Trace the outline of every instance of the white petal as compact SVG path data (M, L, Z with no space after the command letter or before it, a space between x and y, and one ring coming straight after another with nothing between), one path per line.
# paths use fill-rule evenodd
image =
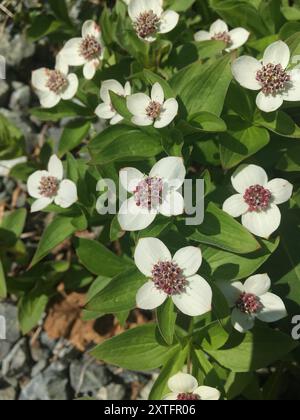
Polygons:
M289 201L292 196L293 192L293 185L291 184L287 181L283 179L274 179L268 183L266 188L272 193L272 198L274 199L274 203L278 205L286 202Z
M134 255L135 263L138 268L144 275L148 277L152 277L152 271L154 266L159 262L170 261L172 260L171 253L162 241L156 238L144 238L139 240Z
M242 312L236 308L235 308L232 313L232 317L231 319L233 327L239 332L241 333L245 333L252 329L254 327L255 323L255 318L252 317Z
M62 162L56 155L52 155L49 161L48 166L48 171L50 174L52 176L58 179L58 180L62 180L63 178L63 166Z
M37 91L36 93L38 94L40 101L42 107L45 108L49 109L54 107L60 102L61 98L61 96L56 94L55 93L50 91L48 92L41 92Z
M48 207L53 201L53 199L49 198L48 198L43 197L38 199L32 204L31 209L31 213L39 212L40 211Z
M111 100L109 92L111 91L115 93L120 96L123 96L125 92L123 86L116 80L107 80L103 82L102 83L100 91L100 96L104 103L110 104Z
M138 126L148 126L152 125L154 120L153 119L148 117L149 116L133 116L131 122L134 124Z
M47 92L50 90L46 87L48 80L48 74L47 76L48 69L44 68L42 68L32 72L32 77L31 81L33 88L38 90Z
M199 395L201 400L208 401L215 401L220 400L221 394L217 389L210 387L205 386L201 386L195 390L194 393L195 394Z
M178 192L173 190L167 194L159 208L159 213L167 217L176 216L183 214L184 212L185 205L183 195Z
M218 281L217 284L218 288L219 288L226 299L230 307L234 307L236 304L241 295L241 294L245 292L245 288L241 282L237 282L231 283L227 281Z
M259 185L265 187L268 182L268 178L267 174L264 169L256 165L241 165L234 173L231 179L233 186L238 193L244 195L247 189L252 186Z
M168 126L175 118L178 113L178 109L179 107L177 100L173 98L169 98L164 104L163 107L159 116L156 120L154 124L155 129L156 128L162 128Z
M150 173L150 177L156 177L161 178L167 183L169 187L176 189L180 188L183 184L186 176L186 171L183 159L179 157L166 157L157 162L152 169Z
M116 111L112 110L111 104L103 103L96 108L95 113L100 119L109 119L113 118L116 114Z
M177 26L179 19L179 14L174 11L170 10L168 10L163 13L162 13L158 32L163 34L171 31Z
M250 277L245 283L245 289L246 293L253 294L257 296L261 296L268 292L270 290L271 286L271 282L270 277L266 274L262 274L260 275L255 275Z
M138 170L134 168L124 168L119 172L120 181L124 189L129 192L133 193L135 190L138 184L143 180L145 176Z
M233 62L232 67L232 72L234 77L239 84L244 87L251 90L260 90L262 87L260 83L256 80L257 72L262 69L262 64L254 58L249 56L242 56Z
M289 48L287 44L280 40L271 44L265 51L263 59L263 63L264 65L271 64L281 64L284 69L287 67L290 61L290 52Z
M110 123L111 125L115 125L123 121L124 118L121 115L117 114L111 119Z
M69 72L69 66L67 61L62 51L56 56L56 62L55 69L60 71L61 72L65 75L67 76Z
M167 394L163 399L164 400L177 400L178 394L179 393L169 393L171 394Z
M177 395L181 393L193 393L198 386L198 381L192 375L180 372L179 373L171 377L168 382L168 386L170 390L174 393L177 393Z
M28 158L24 156L15 159L3 160L0 161L0 177L7 177L9 174L12 168L22 163L26 163L28 159L26 159Z
M227 32L228 32L228 25L223 21L219 19L211 25L210 29L210 33L215 35L220 33Z
M128 109L131 113L132 114L136 116L146 116L146 110L149 105L151 101L150 97L145 94L141 93L139 93L127 97L127 107Z
M210 33L211 32L201 30L196 33L195 32L194 39L196 42L200 42L208 40L211 40L212 36Z
M83 24L82 31L82 37L85 38L88 36L93 36L97 39L99 39L101 32L99 25L98 25L92 20L88 20Z
M131 95L131 86L130 82L126 82L124 89L125 95L126 97L130 95Z
M229 32L229 33L232 43L228 49L226 50L228 51L232 51L237 49L244 45L248 40L250 35L250 32L243 28L236 28Z
M249 212L242 216L242 224L252 233L257 236L267 239L271 236L271 234L277 230L280 225L281 221L281 214L279 209L276 204L272 204L268 210L260 212Z
M77 188L75 183L69 180L63 180L60 184L59 190L57 195L55 199L55 203L59 206L63 208L68 208L78 201Z
M202 262L202 253L199 247L188 246L177 251L172 260L177 263L180 268L184 271L184 275L188 277L196 274L201 266Z
M264 307L260 313L257 316L258 319L264 322L270 323L279 321L287 316L287 313L285 305L281 298L271 293L267 293L260 297L260 300Z
M164 92L162 87L159 83L155 83L152 88L151 95L152 102L153 101L160 103L161 105L164 103L164 99L165 97Z
M257 95L256 101L257 107L262 111L267 113L276 111L277 110L282 106L283 102L283 98L281 94L273 95L266 95L265 93L261 92Z
M196 275L188 278L189 283L184 292L180 294L172 296L173 302L181 312L189 316L199 316L205 314L211 310L212 304L212 290L209 284L203 278L198 275Z
M137 294L136 299L137 307L144 310L152 310L157 308L163 304L166 300L168 297L168 295L162 291L156 288L155 283L154 285L153 281L150 281L140 288Z
M131 0L129 4L128 11L129 15L132 20L136 20L136 18L138 18L141 13L151 10L147 4L148 0Z
M46 171L37 171L31 175L28 179L27 184L27 189L30 196L34 198L41 198L42 196L40 193L40 189L39 189L42 177L48 177L50 174Z
M283 91L282 96L285 101L300 101L300 69L294 69L287 73L289 74L291 79L287 86L286 90Z
M61 96L63 100L69 100L73 98L76 94L78 89L79 83L77 76L75 74L71 74L67 76L68 82L68 86L64 91Z
M86 59L80 54L80 50L83 39L81 38L73 38L66 43L61 51L64 60L71 66L80 66L85 64L86 63Z
M85 64L83 70L83 74L86 80L91 80L93 79L100 64L100 63L99 59L94 59Z
M237 194L232 196L225 201L223 205L223 211L236 218L247 212L249 207L241 194Z
M157 214L155 211L151 211L151 212L147 210L137 206L135 202L134 197L133 197L128 200L122 204L118 216L118 220L120 225L123 230L128 231L139 231L144 229L151 225L155 218Z

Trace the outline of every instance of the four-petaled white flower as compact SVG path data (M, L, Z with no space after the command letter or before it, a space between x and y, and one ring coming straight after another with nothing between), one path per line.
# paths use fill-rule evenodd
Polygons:
M196 33L194 36L195 41L199 42L203 41L212 40L223 41L226 45L225 51L230 52L239 48L245 44L248 41L250 34L246 29L240 27L229 31L228 25L222 20L218 20L212 24L209 31L210 32L202 30Z
M78 199L77 192L77 188L75 183L67 179L63 180L63 166L61 160L54 154L50 159L48 166L48 170L38 171L32 174L29 178L27 184L28 194L37 200L31 206L31 212L35 212L43 210L53 202L57 205L63 208L70 208Z
M16 158L15 159L3 160L0 161L0 177L5 177L9 176L10 171L16 166L20 164L28 162L27 161L27 157L23 156L22 157Z
M186 373L179 372L179 373L170 378L168 382L168 386L171 392L171 393L165 396L163 400L195 400L212 401L216 401L220 399L221 395L217 389L205 386L199 386L197 379L191 375Z
M159 83L155 83L152 88L151 97L143 93L137 93L127 97L127 104L128 110L133 114L132 123L133 123L139 126L149 126L154 124L154 128L162 128L168 126L175 118L178 112L178 101L174 98L170 98L165 101L165 97L163 89Z
M125 98L131 94L131 86L129 82L126 83L124 88L117 80L107 80L102 83L100 92L100 96L103 102L99 105L95 111L96 115L100 118L109 119L111 125L115 125L123 120L123 117L117 113L113 106L110 95L110 90L118 95L125 97Z
M260 237L268 239L272 233L276 231L280 225L281 221L281 214L278 205L287 202L291 198L293 191L293 186L287 181L283 179L274 179L268 182L268 176L264 169L255 165L241 165L232 176L232 184L234 188L238 193L226 200L223 206L223 210L235 218L242 216L242 224L252 233Z
M185 180L186 172L183 159L178 157L167 157L157 162L152 169L149 175L147 176L135 168L125 168L120 171L120 181L124 189L134 195L124 202L121 207L118 216L119 223L122 229L128 231L137 231L142 230L149 226L154 220L159 213L167 217L173 216L177 216L184 213L184 200L182 194L178 191L182 186Z
M54 70L43 68L36 70L32 72L32 85L36 93L40 100L41 106L44 108L51 108L57 105L62 100L70 100L76 95L79 83L77 77L74 73L69 74L69 68L66 64L61 54L59 54L56 59L56 65Z
M162 2L161 0L130 0L128 7L128 12L133 24L133 26L139 38L148 42L154 42L156 39L158 34L162 34L170 32L177 26L179 19L179 14L172 10L168 10L164 12Z
M168 298L172 299L176 307L183 313L189 316L199 316L211 311L212 303L212 290L209 284L200 276L197 273L202 263L202 254L200 249L192 246L186 247L181 249L172 257L170 252L163 242L156 238L144 238L139 241L135 251L134 259L137 267L149 280L138 292L136 300L138 308L146 310L152 310L157 308L163 304Z
M82 31L82 37L74 38L68 41L63 48L61 52L64 61L70 66L84 66L83 71L83 75L87 80L91 80L94 76L103 59L105 48L103 41L100 27L92 20L88 20L83 24Z
M256 102L259 109L265 112L273 112L280 108L284 101L300 101L300 69L287 70L290 62L290 51L288 45L282 41L277 41L269 46L264 53L263 60L260 61L250 56L242 56L235 61L232 66L232 71L235 78L240 85L248 89L255 91L259 91Z
M271 280L267 274L260 275L256 275L249 278L244 285L240 282L231 283L227 282L219 282L218 285L226 298L230 307L234 308L232 315L232 325L239 332L244 333L250 330L254 327L256 318L263 322L270 323L276 322L286 317L287 313L284 303L281 298L269 292L271 285Z

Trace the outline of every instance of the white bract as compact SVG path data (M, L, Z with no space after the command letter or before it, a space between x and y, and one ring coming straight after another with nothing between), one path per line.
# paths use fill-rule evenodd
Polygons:
M124 202L121 206L118 216L119 223L122 229L126 231L137 231L142 230L149 226L154 220L159 213L167 217L180 215L184 213L184 199L182 195L178 190L182 187L186 174L186 170L184 164L183 159L178 157L167 157L156 163L148 176L134 168L125 168L120 171L120 181L124 189L134 195Z
M139 126L147 126L154 125L155 128L162 128L168 126L175 118L178 112L178 101L174 98L170 98L165 101L165 97L163 89L159 83L155 83L152 88L151 97L143 93L138 93L127 97L127 106L132 115L133 115L132 122L133 123Z
M218 285L229 303L230 307L234 308L232 314L232 325L239 332L244 333L250 330L254 327L256 318L263 322L270 323L276 322L286 317L287 313L285 306L281 298L269 292L271 285L271 280L267 274L260 275L256 275L249 278L244 285L240 282L231 283L227 282L219 282Z
M202 30L196 33L194 36L195 41L199 42L203 41L212 40L223 41L226 45L225 51L230 52L239 48L245 44L248 41L250 34L246 29L240 27L234 29L230 31L226 23L222 20L218 20L212 24L209 31L210 32Z
M54 70L43 68L36 70L32 72L32 85L38 97L43 108L51 108L57 105L62 100L70 100L76 95L78 88L78 84L79 84L77 76L73 73L69 74L69 68L64 61L60 53L56 59L56 65Z
M232 66L232 71L235 78L240 85L248 89L255 91L260 91L257 97L256 102L259 109L265 112L273 112L280 108L284 101L300 101L300 69L287 70L290 62L290 51L288 45L282 41L277 41L269 46L264 53L263 60L260 61L250 56L242 56L235 61Z
M27 161L27 157L23 156L18 158L7 160L1 160L0 163L0 176L3 177L7 177L12 169L16 166L22 163L26 163Z
M31 212L36 212L44 209L54 202L57 205L63 208L69 208L78 200L76 183L63 178L63 166L61 160L54 154L50 159L48 166L48 170L37 171L30 176L27 183L28 194L37 200L31 205Z
M171 393L165 396L163 400L195 400L212 401L216 401L220 399L221 395L217 389L205 386L199 386L197 379L191 375L186 373L179 372L179 373L170 378L168 382L168 386L171 392Z
M146 310L152 310L157 308L163 304L168 298L172 299L176 307L183 313L189 316L200 316L210 311L212 304L212 290L209 284L201 277L197 273L202 263L202 254L200 249L192 246L186 247L181 249L172 257L170 252L163 242L156 238L144 238L139 241L134 254L136 266L149 280L145 285L141 287L137 294L137 307Z
M82 37L74 38L68 41L63 48L61 52L63 58L66 64L70 66L83 66L83 72L84 76L87 80L91 80L94 76L103 59L105 48L102 38L100 27L92 20L88 20L83 24L82 31Z
M114 108L111 99L110 94L110 90L116 94L125 98L131 94L131 86L129 82L126 83L124 87L116 80L107 80L102 83L100 92L100 96L103 102L99 105L95 111L96 115L100 118L110 120L110 124L114 125L122 121L123 117L119 114L117 112Z
M260 237L269 238L271 234L277 230L281 222L281 214L278 205L289 201L293 192L293 186L287 181L283 179L275 179L268 182L268 176L264 169L255 165L241 165L232 176L232 184L234 188L238 193L226 200L223 206L223 210L235 218L242 216L242 224L252 233Z
M154 42L156 39L158 34L162 34L170 32L177 26L179 19L179 14L171 10L164 11L163 9L161 0L130 0L128 7L128 12L133 24L133 26L139 38L148 42Z

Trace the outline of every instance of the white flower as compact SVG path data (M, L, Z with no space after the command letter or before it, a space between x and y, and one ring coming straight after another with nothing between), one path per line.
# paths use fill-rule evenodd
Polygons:
M277 41L269 46L264 53L262 62L250 56L242 56L235 61L232 66L232 71L235 78L240 85L248 89L255 91L259 91L256 102L259 109L265 112L273 112L280 108L284 101L300 101L300 69L287 70L290 60L290 51L288 45L281 41Z
M100 27L92 20L88 20L83 24L82 31L82 37L74 38L68 41L62 49L61 53L65 62L70 66L84 66L83 71L84 76L87 80L91 80L94 76L103 59L105 47L102 38Z
M123 230L130 231L137 231L142 230L149 226L154 220L159 213L167 217L180 215L184 213L184 200L182 194L178 191L182 186L185 180L186 172L183 159L178 157L167 157L156 163L148 176L134 168L125 168L120 171L120 181L124 189L134 195L122 204L118 216L119 223Z
M133 123L139 126L149 126L154 124L154 128L162 128L168 126L175 118L178 112L178 101L174 98L170 98L165 101L165 97L163 89L159 83L155 83L152 88L151 97L143 93L140 93L132 95L127 98L127 106L129 111L133 114L132 123Z
M200 249L192 246L181 249L172 257L170 252L163 242L156 238L144 238L139 241L134 254L136 266L149 280L145 285L141 287L137 294L137 307L146 310L152 310L157 308L163 304L168 298L172 299L176 307L183 313L189 316L200 316L210 311L212 304L212 290L209 284L201 277L197 273L202 263L202 254Z
M286 317L287 313L285 306L281 298L269 292L271 285L271 281L267 273L250 277L245 283L244 285L240 282L233 283L223 282L219 282L218 285L229 303L230 307L234 308L232 314L232 325L239 332L244 333L250 330L254 327L256 318L263 322L270 323L276 322Z
M193 400L216 401L220 399L221 395L217 389L205 386L199 386L197 380L192 375L180 372L179 373L170 378L168 382L168 388L173 392L164 397L164 400Z
M68 208L74 204L78 200L76 184L69 180L63 180L63 165L56 155L53 155L50 160L48 166L48 171L38 171L34 173L29 177L27 185L28 192L30 196L36 199L31 208L31 212L35 212L43 210L53 202L57 205L63 208Z
M123 2L127 4L128 6L131 0L123 0ZM165 0L159 0L161 7L163 7L163 1Z
M54 70L43 68L36 70L32 72L32 85L36 93L40 100L41 106L44 108L51 108L57 105L62 100L70 100L76 95L78 87L78 77L74 74L69 74L69 70L60 53L56 59L56 66Z
M223 206L223 210L235 218L242 216L242 223L249 231L255 235L268 239L272 233L276 231L280 225L281 221L281 214L278 205L288 201L291 197L293 192L293 187L288 181L281 179L275 179L268 182L268 176L263 168L255 165L241 165L232 176L232 184L234 188L238 193L226 200Z
M161 0L132 0L129 2L128 11L129 15L133 23L133 26L138 36L142 39L148 42L152 42L156 40L157 34L163 34L172 31L177 26L179 19L179 14L171 10L163 11L162 2Z
M195 41L199 42L203 41L212 40L223 41L227 45L225 49L228 53L239 48L245 44L248 40L250 33L245 29L240 27L230 31L226 23L222 20L218 20L212 24L209 31L201 31L197 32L194 36Z
M124 88L118 81L114 80L108 80L103 82L101 88L100 92L100 96L103 102L99 105L95 111L96 115L100 118L109 119L111 125L115 125L123 120L123 117L116 112L111 101L110 94L110 90L120 96L126 97L131 94L131 86L129 82L126 83Z
M0 161L0 177L7 177L12 169L17 165L27 162L27 157L23 156L15 159L5 160Z

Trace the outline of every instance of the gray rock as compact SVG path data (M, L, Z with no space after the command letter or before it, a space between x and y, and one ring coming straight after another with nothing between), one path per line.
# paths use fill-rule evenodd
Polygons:
M0 401L8 401L15 400L16 398L16 390L12 387L9 386L5 388L0 388Z
M92 359L85 358L85 360L77 360L71 363L70 370L70 377L71 385L75 392L76 396L85 396L96 397L102 387L107 385L111 380L112 376L109 372L104 365L99 364Z
M23 388L20 395L19 400L25 400L34 401L38 400L42 401L63 400L68 400L68 379L66 366L58 362L56 362L49 366L44 372L37 375Z
M27 354L27 347L26 340L27 339L23 338L15 345L9 353L2 361L2 375L5 377L17 377L22 376L29 371L29 367L27 363L28 359Z
M16 34L15 36L11 36L10 32L8 27L1 36L0 53L5 59L7 64L12 67L18 66L22 61L24 59L32 56L35 51L35 47L34 43L27 41L25 34Z
M17 342L20 337L20 333L18 321L17 309L14 305L7 303L0 303L0 316L4 317L6 324L6 340L0 340L0 361L4 359L8 354L12 346Z
M124 385L120 384L111 383L106 387L102 387L100 391L98 393L97 398L101 400L112 400L119 401L124 399L126 395L126 388Z
M31 98L31 91L30 87L21 83L17 82L13 82L13 87L14 91L12 95L11 96L9 104L10 109L16 111L25 109L29 107Z

